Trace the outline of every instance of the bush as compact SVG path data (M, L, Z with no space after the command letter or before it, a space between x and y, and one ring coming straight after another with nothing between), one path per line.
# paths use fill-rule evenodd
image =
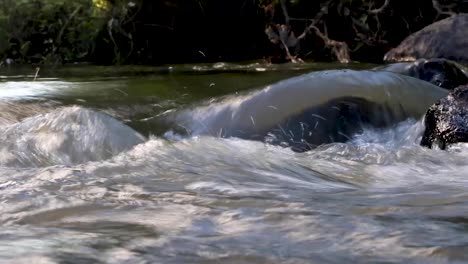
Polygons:
M0 0L0 54L2 62L8 58L20 63L39 63L52 64L84 61L88 60L93 52L96 37L105 22L103 18L105 12L94 4L92 0L76 0L72 1L62 0Z
M184 62L237 61L264 58L269 58L272 62L310 60L324 61L337 60L344 62L351 60L381 62L384 53L410 34L435 21L454 13L468 12L468 2L461 0L414 0L411 6L407 1L385 0L235 0L45 0L0 0L0 63L7 59L20 63L58 64L72 62L89 62L101 64L154 64Z

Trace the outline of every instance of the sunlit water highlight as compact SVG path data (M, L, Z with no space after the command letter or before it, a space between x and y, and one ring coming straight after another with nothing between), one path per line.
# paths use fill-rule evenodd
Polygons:
M306 153L295 153L289 149L248 140L208 136L180 137L154 125L138 121L170 109L211 98L216 91L206 90L210 82L222 83L225 78L245 78L248 84L250 77L237 73L225 76L212 75L200 76L196 82L185 76L156 75L143 78L88 81L39 81L31 92L1 99L5 109L0 127L0 261L21 263L355 263L463 263L467 261L468 167L467 150L463 144L454 147L448 151L431 150L418 146L423 129L421 119L408 119L387 129L367 129L350 142L327 144ZM26 87L23 82L0 83L0 97L9 91ZM268 83L272 80L265 75L254 75ZM140 131L145 137L126 126L124 122ZM232 88L217 92L221 95L236 89ZM114 91L116 87L128 95ZM137 114L128 109L140 109Z

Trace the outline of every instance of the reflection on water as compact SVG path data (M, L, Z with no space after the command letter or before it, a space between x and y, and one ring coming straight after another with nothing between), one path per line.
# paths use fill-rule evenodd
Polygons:
M304 153L295 153L289 149L254 141L203 136L188 138L163 138L161 132L168 129L137 121L174 108L180 108L211 97L271 83L278 72L268 69L259 73L220 72L198 75L188 72L172 75L168 73L112 79L77 78L30 82L9 80L0 83L0 94L25 88L14 97L1 97L5 117L0 126L1 151L0 156L0 258L2 262L33 263L365 263L463 263L467 261L468 164L466 147L461 145L446 151L424 149L418 145L423 127L421 120L411 119L385 129L367 129L348 143L332 143ZM148 135L156 134L144 139L129 128L125 127L122 122ZM299 70L294 69L282 71L283 77L297 75ZM89 109L100 110L112 115L115 119ZM81 145L66 144L66 137ZM67 157L82 158L71 162Z

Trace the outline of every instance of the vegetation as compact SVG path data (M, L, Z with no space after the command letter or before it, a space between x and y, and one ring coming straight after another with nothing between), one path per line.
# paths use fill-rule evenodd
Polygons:
M4 60L8 58L19 63L47 63L54 64L87 60L95 47L94 41L102 26L99 11L90 0L77 0L73 1L61 0L0 0L0 55Z
M409 3L395 0L229 0L75 0L0 0L0 62L56 64L75 62L88 62L102 64L152 64L180 62L230 61L266 58L274 62L310 60L338 60L342 62L353 60L377 62L381 60L384 53L408 35L435 21L456 13L468 11L468 2L460 0L413 0Z

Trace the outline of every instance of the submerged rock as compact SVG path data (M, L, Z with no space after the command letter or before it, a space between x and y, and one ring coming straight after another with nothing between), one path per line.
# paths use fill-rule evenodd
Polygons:
M466 63L468 62L468 14L459 14L434 23L412 34L402 41L399 46L389 51L384 58L385 61L413 61L420 58L443 58Z
M413 62L396 63L376 68L376 70L393 72L417 78L426 81L443 88L451 90L457 87L468 83L468 72L466 68L455 62L444 59L420 59Z
M439 147L440 149L444 149L451 144L461 142L468 142L468 84L457 88L446 97L441 99L436 103L430 107L425 116L425 130L421 141L421 145L431 148L434 147Z

